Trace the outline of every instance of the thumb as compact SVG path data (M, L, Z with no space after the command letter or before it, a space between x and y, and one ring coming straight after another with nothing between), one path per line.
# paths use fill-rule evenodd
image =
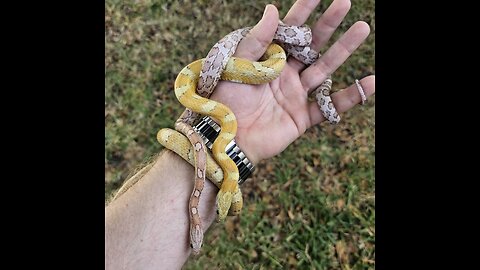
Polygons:
M275 33L277 29L279 20L279 14L277 9L274 5L268 4L265 9L262 19L250 30L249 34L242 40L238 46L234 56L254 61L258 60L265 52L268 46L272 41Z

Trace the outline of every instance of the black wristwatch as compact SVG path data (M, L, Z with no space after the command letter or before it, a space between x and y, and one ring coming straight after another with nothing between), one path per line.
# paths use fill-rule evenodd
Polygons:
M239 172L239 179L238 183L241 184L248 178L251 176L255 168L255 167L241 150L233 139L226 147L225 151L228 156L234 161L238 168ZM211 149L214 141L217 137L221 129L219 125L208 116L204 116L197 125L192 128L202 137L206 146Z

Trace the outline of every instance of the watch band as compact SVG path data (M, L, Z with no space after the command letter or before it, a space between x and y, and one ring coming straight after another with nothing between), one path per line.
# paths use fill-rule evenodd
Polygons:
M225 147L226 154L234 161L238 168L239 172L239 179L238 183L241 184L249 177L251 176L255 168L255 167L241 150L236 143L235 138ZM204 116L197 125L196 124L193 128L200 136L204 141L205 145L211 150L214 141L217 137L220 132L221 128L214 120L207 116Z

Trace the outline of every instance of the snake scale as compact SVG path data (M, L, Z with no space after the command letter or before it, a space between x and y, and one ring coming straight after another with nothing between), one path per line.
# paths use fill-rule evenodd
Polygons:
M195 178L194 187L189 200L190 232L190 245L194 254L198 254L203 243L203 231L199 214L198 206L206 175L219 189L216 200L217 216L218 221L224 220L227 215L236 215L240 213L243 203L241 191L238 185L239 172L236 165L225 152L225 147L236 135L237 125L235 115L228 107L218 102L208 99L220 79L239 83L258 84L268 83L279 76L286 62L285 48L289 55L308 65L314 63L318 58L319 54L309 47L312 40L312 32L308 26L288 26L280 21L274 37L274 43L270 44L259 62L238 58L232 56L241 40L248 35L251 27L242 28L231 32L215 44L204 59L196 60L182 69L175 80L174 92L178 100L186 109L175 123L175 128L178 132L168 129L161 129L157 134L157 140L167 148L177 153L195 167ZM221 130L212 147L213 159L209 154L203 141L191 127L200 115L207 115L214 119L221 126ZM329 77L315 92L318 100L324 103L331 103L331 99L326 101L325 95L329 98L329 92L331 85L331 81ZM323 106L321 111L326 114L324 109L328 110L328 106Z

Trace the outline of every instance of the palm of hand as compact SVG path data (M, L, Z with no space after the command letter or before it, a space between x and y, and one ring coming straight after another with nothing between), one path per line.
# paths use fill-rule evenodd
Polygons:
M248 140L249 147L261 149L262 155L257 158L262 159L271 157L279 153L298 137L304 133L307 127L311 126L309 116L307 94L303 89L300 79L299 73L287 64L281 74L280 77L267 84L257 85L251 85L220 81L212 98L227 104L237 117L238 126L237 135L237 141L241 144L242 140Z

